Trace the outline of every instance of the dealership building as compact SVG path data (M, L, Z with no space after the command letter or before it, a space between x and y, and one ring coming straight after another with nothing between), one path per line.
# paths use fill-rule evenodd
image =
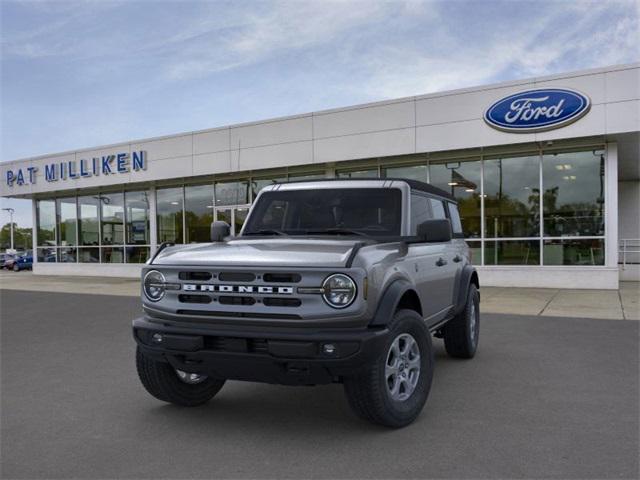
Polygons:
M0 196L33 200L34 274L121 276L135 276L162 242L182 243L208 242L211 221L226 220L237 235L260 188L272 183L327 178L410 178L428 182L453 194L459 202L465 237L480 273L481 285L616 289L620 280L640 279L640 106L640 64L629 64L482 86L335 109L23 159L0 164Z

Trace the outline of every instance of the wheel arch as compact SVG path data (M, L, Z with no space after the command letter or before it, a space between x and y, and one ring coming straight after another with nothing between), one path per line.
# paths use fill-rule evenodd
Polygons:
M422 316L423 314L422 306L418 295L413 285L407 279L397 279L389 285L381 296L376 312L370 324L372 326L383 326L388 324L397 310L401 308L412 309Z
M471 265L466 265L461 272L456 289L457 293L455 299L455 314L461 313L465 306L470 285L473 284L479 291L480 287L479 277L475 268Z

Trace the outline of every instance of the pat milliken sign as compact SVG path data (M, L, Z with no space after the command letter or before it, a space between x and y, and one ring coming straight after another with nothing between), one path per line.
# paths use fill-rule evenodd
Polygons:
M484 114L484 120L491 127L503 131L515 133L528 133L544 131L563 127L579 119L588 113L591 103L588 96L575 90L569 89L551 88L549 89L534 89L521 92L502 98L489 107Z
M6 182L9 187L35 184L40 176L47 182L53 182L70 179L74 180L90 177L115 175L146 170L147 164L147 157L146 152L141 150L130 153L117 153L90 158L45 164L42 169L35 166L6 170L4 177Z

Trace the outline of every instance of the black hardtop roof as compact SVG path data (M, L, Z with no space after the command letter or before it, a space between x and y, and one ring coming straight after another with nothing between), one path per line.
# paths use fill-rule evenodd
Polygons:
M339 181L373 181L377 180L385 182L399 181L407 183L411 189L419 191L444 198L449 201L457 204L456 198L446 191L427 183L412 179L398 178L392 178L341 178L309 180L297 180L289 182L281 182L282 184L291 183L309 183L316 182Z
M410 186L412 190L416 190L420 191L445 198L452 202L457 203L457 199L448 192L425 182L418 181L418 180L398 178L386 178L383 180L393 180L402 181L406 182Z

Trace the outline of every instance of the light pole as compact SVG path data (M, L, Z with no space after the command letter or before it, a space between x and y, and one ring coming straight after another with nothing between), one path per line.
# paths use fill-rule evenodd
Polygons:
M15 211L14 209L9 207L10 208L3 208L2 210L8 211L10 215L10 248L13 252L14 248L14 234L13 219L13 215Z

